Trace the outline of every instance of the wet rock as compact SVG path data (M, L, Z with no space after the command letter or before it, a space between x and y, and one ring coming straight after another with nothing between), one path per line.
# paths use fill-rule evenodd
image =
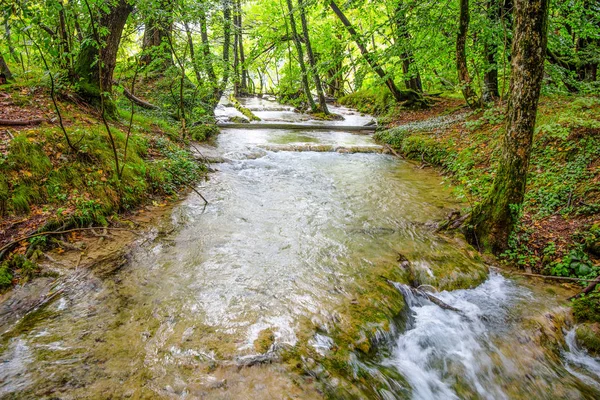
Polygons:
M595 323L591 324L583 324L577 327L575 332L576 336L577 344L582 347L586 349L590 355L596 357L600 356L600 323Z
M255 350L259 353L266 353L271 348L275 341L275 337L274 333L272 329L268 328L263 330L259 333L258 338L254 341L253 345Z

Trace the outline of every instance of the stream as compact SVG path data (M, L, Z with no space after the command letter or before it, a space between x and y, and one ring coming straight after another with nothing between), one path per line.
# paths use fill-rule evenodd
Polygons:
M20 319L0 327L0 398L104 399L113 398L262 399L374 398L389 399L600 399L600 362L576 346L572 324L561 305L564 295L507 278L483 264L461 240L434 234L433 222L461 207L439 175L387 154L368 135L326 130L224 129L216 139L216 150L225 162L212 165L217 171L197 187L209 201L207 205L193 192L171 209L161 226L151 232L133 248L127 263L110 274L74 273L64 282L59 297ZM240 100L266 123L364 125L373 119L338 106L331 111L344 115L345 121L322 122L265 99L249 98ZM458 310L443 309L401 282L400 259L409 259L422 283L440 289L434 296ZM398 297L385 315L377 311L389 291ZM222 105L216 110L222 119L239 114L234 108ZM363 322L357 334L372 342L366 349L349 332Z

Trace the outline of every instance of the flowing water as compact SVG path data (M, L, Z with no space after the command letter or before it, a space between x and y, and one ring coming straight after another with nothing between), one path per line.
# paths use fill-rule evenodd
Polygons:
M543 310L556 296L539 294L494 272L486 279L487 267L476 261L460 241L434 234L431 222L445 217L451 208L460 207L437 175L385 154L268 151L268 145L326 144L370 148L372 137L341 132L226 129L217 139L218 148L228 162L214 166L218 171L199 187L211 204L207 206L193 193L172 210L164 224L175 229L166 236L148 235L133 251L127 264L108 275L82 270L62 281L60 294L49 304L0 329L0 396L7 398L175 398L258 399L343 397L396 398L433 399L470 398L599 398L599 362L578 349L570 332L559 351L549 355L526 333L531 309ZM361 323L352 310L378 315L380 293L372 290L381 283L407 303L386 329L374 329L380 343L374 350L348 352L349 373L336 372L328 360L348 345L335 327ZM444 289L473 284L476 288L436 293L437 298L461 311L443 309L399 283L380 279L387 270L399 270L398 254L410 260L420 281ZM308 117L263 100L249 99L245 103L265 120L308 121ZM341 124L364 124L371 119L336 107L347 119ZM221 114L236 114L227 107Z

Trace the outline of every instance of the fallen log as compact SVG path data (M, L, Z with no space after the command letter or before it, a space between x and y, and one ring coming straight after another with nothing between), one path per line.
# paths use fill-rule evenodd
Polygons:
M313 124L280 123L270 123L267 122L263 123L249 123L245 124L231 123L217 123L217 127L225 129L257 129L298 130L305 130L314 131L318 130L352 132L363 132L366 134L370 132L374 132L377 128L374 126L351 126L335 125Z
M46 120L42 119L22 120L14 120L0 119L0 126L24 126L35 125L40 124Z

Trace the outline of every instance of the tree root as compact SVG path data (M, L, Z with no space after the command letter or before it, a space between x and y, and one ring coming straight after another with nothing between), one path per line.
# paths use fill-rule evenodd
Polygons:
M157 110L161 108L148 102L137 97L133 94L123 85L122 87L123 89L123 93L125 96L127 98L137 105L143 108L153 110ZM115 81L114 82L115 84L119 85L119 83Z

